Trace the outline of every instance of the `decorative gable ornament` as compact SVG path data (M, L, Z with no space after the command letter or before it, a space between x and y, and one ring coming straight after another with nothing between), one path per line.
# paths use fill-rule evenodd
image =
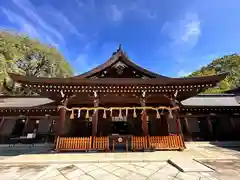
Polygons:
M128 66L120 61L117 62L117 63L112 66L116 69L116 70L119 75L123 73L123 71L127 66L128 68Z

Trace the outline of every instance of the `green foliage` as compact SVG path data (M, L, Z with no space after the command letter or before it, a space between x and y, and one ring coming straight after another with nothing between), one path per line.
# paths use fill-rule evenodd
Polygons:
M9 84L10 79L8 76L8 72L20 74L28 76L47 77L67 77L72 75L73 73L72 69L68 63L64 58L57 50L57 49L48 45L42 44L37 40L30 39L29 37L19 34L11 32L5 31L0 31L0 82L2 93L19 94L29 94L28 91L23 91L21 87L12 86L12 91L10 92L3 88L4 80L5 78Z
M212 88L205 91L204 93L219 93L238 87L240 87L240 55L236 54L232 54L232 55L225 56L221 58L216 59L206 66L201 68L200 70L194 72L189 76L203 76L214 75L226 72L229 72L229 76L224 79L224 80L220 82L218 87Z

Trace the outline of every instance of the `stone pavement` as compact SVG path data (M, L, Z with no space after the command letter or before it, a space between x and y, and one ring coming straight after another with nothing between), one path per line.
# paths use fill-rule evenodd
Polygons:
M109 153L67 153L59 154L49 153L49 147L36 147L29 149L22 147L14 149L0 146L0 154L2 158L0 161L0 169L1 179L8 180L16 180L20 179L25 180L78 180L91 180L106 179L110 180L121 179L134 179L139 180L143 179L150 180L163 180L167 179L182 180L214 180L218 179L227 180L238 180L240 173L240 153L239 148L223 148L212 145L201 145L193 143L189 143L186 150L182 152L174 151L148 152ZM177 162L186 168L193 166L193 159L215 170L212 172L195 171L187 172L182 172L175 167L168 163L169 159Z
M106 180L122 180L120 179L129 180L166 180L203 180L207 180L209 176L212 178L218 175L213 173L199 173L201 172L183 173L177 169L166 162L135 163L125 163L81 163L71 164L37 165L2 165L0 168L1 179L8 180L20 179L29 180Z

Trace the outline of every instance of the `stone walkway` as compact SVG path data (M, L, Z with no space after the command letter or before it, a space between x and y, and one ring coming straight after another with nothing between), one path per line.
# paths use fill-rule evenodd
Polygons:
M204 145L188 144L188 149L182 152L174 151L121 153L67 153L59 154L49 153L49 148L41 147L36 147L31 149L27 149L23 147L16 148L0 147L0 154L2 158L0 160L0 169L1 179L8 180L77 180L96 180L101 179L116 180L120 179L139 180L143 179L146 180L208 180L236 180L240 179L240 152L238 148L223 148L211 145ZM198 161L198 162L211 168L215 171L211 172L205 172L196 170L192 172L193 167L193 163L189 163L194 159ZM182 172L172 165L168 163L169 159L174 160L180 164L184 164L185 169L191 168L191 172Z

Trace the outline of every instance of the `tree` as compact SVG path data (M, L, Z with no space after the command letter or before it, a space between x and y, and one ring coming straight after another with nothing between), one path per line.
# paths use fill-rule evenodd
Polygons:
M229 76L227 76L224 80L220 82L218 87L215 87L207 90L203 93L219 93L238 87L240 87L240 56L237 54L233 54L231 55L225 56L212 61L211 63L197 71L193 72L190 76L197 76L214 75L226 72L229 72Z
M9 86L11 80L8 76L8 72L20 74L28 76L47 77L67 77L72 75L73 73L72 69L69 64L64 58L57 50L57 49L49 45L43 44L38 41L21 34L5 31L0 31L0 81L1 89L2 93L14 95L28 95L32 93L29 90L23 89L23 87L16 86L14 82Z

